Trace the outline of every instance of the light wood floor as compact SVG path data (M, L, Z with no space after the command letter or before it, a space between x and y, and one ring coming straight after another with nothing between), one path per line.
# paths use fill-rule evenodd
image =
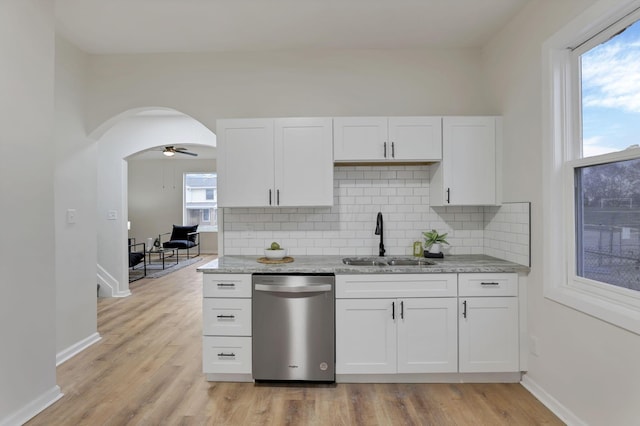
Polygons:
M307 385L270 386L247 383L209 383L201 371L201 275L194 270L212 257L204 257L203 261L159 279L143 279L131 284L133 296L121 299L98 299L98 327L102 340L57 368L57 381L65 395L62 399L31 420L28 425L410 425L562 425L561 421L518 384L345 384L317 386Z

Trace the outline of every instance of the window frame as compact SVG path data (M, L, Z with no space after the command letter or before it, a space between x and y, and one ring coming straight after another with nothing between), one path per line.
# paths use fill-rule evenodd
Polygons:
M580 69L579 58L581 54L607 40L622 28L640 19L640 0L628 1L612 9L611 2L602 0L595 4L549 39L543 45L543 202L543 246L544 252L543 273L545 297L640 335L640 292L577 276L575 181L575 168L586 166L640 158L640 149L635 149L582 158Z

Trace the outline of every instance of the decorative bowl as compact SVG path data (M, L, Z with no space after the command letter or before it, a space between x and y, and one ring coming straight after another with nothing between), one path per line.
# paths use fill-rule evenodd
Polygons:
M264 251L266 259L272 259L277 260L282 259L286 256L287 252L286 249L281 249L275 250L269 249L265 249Z

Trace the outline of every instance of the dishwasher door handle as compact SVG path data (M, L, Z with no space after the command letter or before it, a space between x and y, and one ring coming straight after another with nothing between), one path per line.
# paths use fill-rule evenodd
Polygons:
M255 284L255 291L274 292L301 293L318 292L326 292L331 291L333 285L329 284L316 285L294 286L268 285L261 284Z

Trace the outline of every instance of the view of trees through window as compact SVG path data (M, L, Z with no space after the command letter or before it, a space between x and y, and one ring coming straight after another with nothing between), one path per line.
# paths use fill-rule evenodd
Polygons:
M640 291L640 158L622 161L596 162L592 165L575 168L576 195L577 275L621 287ZM636 148L640 141L640 24L636 22L608 40L581 55L582 123L582 158Z
M199 225L198 230L203 232L212 231L217 231L217 177L216 173L186 173L184 176L184 225Z

